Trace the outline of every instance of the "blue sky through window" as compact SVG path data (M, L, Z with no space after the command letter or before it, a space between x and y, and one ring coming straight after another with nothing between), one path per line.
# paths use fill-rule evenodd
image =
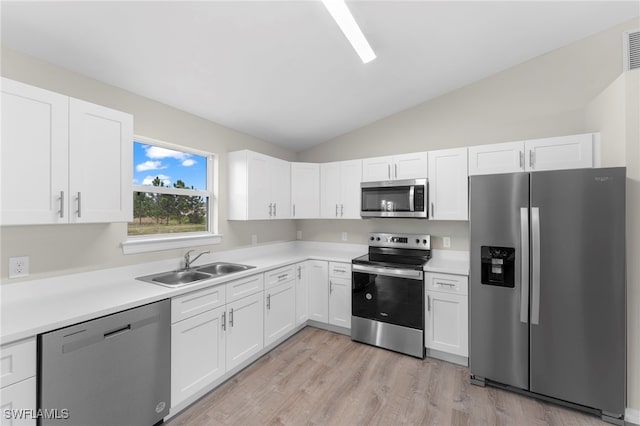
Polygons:
M196 190L206 190L206 169L207 161L206 157L168 149L135 141L134 146L133 158L134 162L133 179L133 185L152 185L153 179L157 176L164 182L165 186L173 187L173 184L179 179L183 181L189 189L192 185Z

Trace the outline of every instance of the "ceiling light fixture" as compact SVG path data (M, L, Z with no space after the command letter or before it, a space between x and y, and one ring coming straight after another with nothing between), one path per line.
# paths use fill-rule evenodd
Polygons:
M367 63L376 58L376 56L349 10L344 0L321 0L344 34L360 57L363 63Z

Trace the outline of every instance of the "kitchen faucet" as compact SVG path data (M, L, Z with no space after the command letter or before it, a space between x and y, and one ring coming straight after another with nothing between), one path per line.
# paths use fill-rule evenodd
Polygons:
M190 253L196 250L188 250L184 257L185 262L185 266L184 269L187 270L191 268L191 264L197 260L200 257L205 254L212 253L209 251L205 251L198 254L195 258L191 259L190 257Z

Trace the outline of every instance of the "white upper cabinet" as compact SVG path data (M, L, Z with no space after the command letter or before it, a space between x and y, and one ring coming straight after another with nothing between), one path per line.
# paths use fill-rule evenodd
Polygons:
M318 218L320 215L320 164L314 163L291 163L291 216L296 219L313 218Z
M103 222L124 222L133 220L132 199L132 160L133 120L131 115L79 100L71 98L69 105L69 166L70 221L80 223Z
M326 218L331 218L360 219L360 185L362 173L362 160L351 160L345 161L320 164L321 213L321 217Z
M362 160L362 182L372 181L395 180L425 178L428 174L428 152L415 153L392 156L369 158Z
M243 150L228 153L228 183L229 187L228 212L228 220L247 220L290 218L291 188L290 163L286 161L251 151Z
M581 134L574 135L541 139L529 140L525 141L525 163L528 171L537 171L582 168L589 168L594 166L594 145L600 134Z
M1 224L9 225L42 224L88 222L124 222L132 219L132 193L131 189L132 161L133 119L131 115L2 78L2 207Z
M582 168L587 168L597 166L594 154L598 148L599 134L594 133L521 141L475 146L469 147L469 175L508 173L527 171L537 171Z
M435 220L468 220L468 170L467 147L434 151L429 151L429 176L428 180L429 190L429 218Z
M525 170L525 157L524 142L519 141L517 142L512 142L475 146L468 147L469 165L469 175L478 175L521 172Z

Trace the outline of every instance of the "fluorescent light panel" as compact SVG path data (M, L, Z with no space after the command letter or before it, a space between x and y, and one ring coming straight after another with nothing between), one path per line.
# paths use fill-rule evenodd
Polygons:
M375 54L363 34L344 1L342 0L321 0L344 34L347 38L360 57L363 63L367 63L376 58Z

